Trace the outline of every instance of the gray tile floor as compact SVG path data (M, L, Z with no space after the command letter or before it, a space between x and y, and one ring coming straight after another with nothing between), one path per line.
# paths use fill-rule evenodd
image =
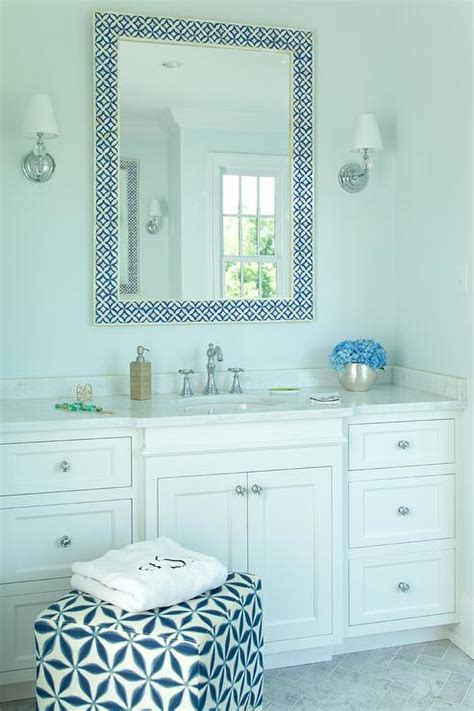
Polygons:
M362 711L410 711L418 709L474 709L474 661L447 640L336 656L332 661L267 671L265 675L265 694L264 711L312 711L319 709ZM34 700L1 704L1 711L34 711Z
M381 710L392 711L411 711L417 709L474 709L474 661L447 640L335 656L331 661L308 665L271 670L265 673L265 694L264 711L312 711L318 709L365 711Z

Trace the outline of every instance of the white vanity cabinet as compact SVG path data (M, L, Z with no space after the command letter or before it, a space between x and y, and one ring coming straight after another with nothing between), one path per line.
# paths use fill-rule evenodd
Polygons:
M342 584L342 467L343 445L342 419L316 419L300 421L299 436L292 447L288 443L292 431L298 431L298 422L277 421L264 429L264 440L258 448L258 427L250 424L252 441L249 448L247 424L234 424L234 438L230 440L228 426L216 424L201 428L199 446L195 438L186 439L180 453L174 452L174 443L164 438L161 433L145 432L145 467L146 537L164 535L180 541L185 546L218 557L231 570L246 571L261 576L263 585L264 629L266 663L268 667L288 662L289 652L302 662L320 658L319 648L341 642L342 620L341 594Z
M457 570L456 509L459 486L457 471L459 448L456 435L457 418L454 413L424 412L405 415L395 420L388 415L368 418L353 418L348 423L347 572L347 637L450 623L457 621Z
M132 542L133 530L134 489L132 479L132 463L136 434L130 430L115 430L112 438L109 430L80 430L74 431L35 432L16 435L4 435L0 445L1 476L0 483L0 684L23 682L33 678L35 665L33 630L34 620L42 610L70 589L71 566L74 561L94 558L113 548L122 547Z
M334 653L447 636L448 626L458 622L460 531L462 414L445 406L411 412L404 403L397 411L389 404L370 414L356 414L355 409L312 409L224 416L168 417L151 423L149 418L92 429L80 427L2 435L0 442L0 702L3 685L30 682L34 677L33 625L36 615L70 588L71 562L99 556L107 550L161 535L171 537L186 547L208 553L223 561L228 569L259 574L263 583L265 662L267 668L331 659Z
M200 476L190 476L160 479L158 483L158 533L182 542L185 546L219 557L229 569L254 573L262 577L265 612L264 631L266 643L329 634L332 630L332 467L309 468Z

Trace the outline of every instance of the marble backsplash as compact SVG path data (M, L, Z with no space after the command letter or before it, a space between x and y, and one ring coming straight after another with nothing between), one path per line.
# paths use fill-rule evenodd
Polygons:
M72 377L7 380L0 380L0 399L31 399L42 398L75 399L77 385L92 384L94 396L129 395L129 374L120 375L100 376L84 375ZM340 388L335 371L329 368L314 368L316 369L274 370L248 370L243 373L241 378L243 390L266 389L270 387L291 387ZM378 374L378 385L393 384L458 400L466 400L467 387L465 379L396 366L389 366ZM182 377L177 373L154 373L152 381L153 393L178 393L181 387ZM228 391L231 384L231 374L225 369L216 372L216 377L221 393ZM203 371L195 373L192 377L193 389L195 393L202 392L207 374Z

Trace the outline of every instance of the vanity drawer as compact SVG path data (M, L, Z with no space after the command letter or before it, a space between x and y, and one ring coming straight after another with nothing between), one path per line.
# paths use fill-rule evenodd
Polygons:
M0 573L0 583L67 577L71 574L71 564L76 561L93 559L103 554L109 549L122 547L131 543L131 529L132 525L131 500L108 501L21 507L0 510L0 560L2 561Z
M350 588L349 625L357 625L413 618L452 612L455 610L455 549L448 550L437 550L393 556L353 559L349 563L349 584Z
M131 486L131 437L21 443L1 445L0 450L2 468L1 495L50 492Z
M455 458L455 447L454 420L450 419L443 420L431 420L352 425L349 426L349 469L353 470L453 463Z
M455 536L455 475L417 477L409 479L397 479L349 482L349 544L350 548L449 538Z

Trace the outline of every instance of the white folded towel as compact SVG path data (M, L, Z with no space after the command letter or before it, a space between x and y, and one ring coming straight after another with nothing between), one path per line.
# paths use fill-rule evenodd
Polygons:
M136 543L119 550L108 551L104 556L93 561L73 563L73 575L71 581L72 587L131 612L139 612L154 608L172 605L187 600L223 584L227 577L227 571L224 565L215 558L184 548L169 538L161 537L154 540Z

